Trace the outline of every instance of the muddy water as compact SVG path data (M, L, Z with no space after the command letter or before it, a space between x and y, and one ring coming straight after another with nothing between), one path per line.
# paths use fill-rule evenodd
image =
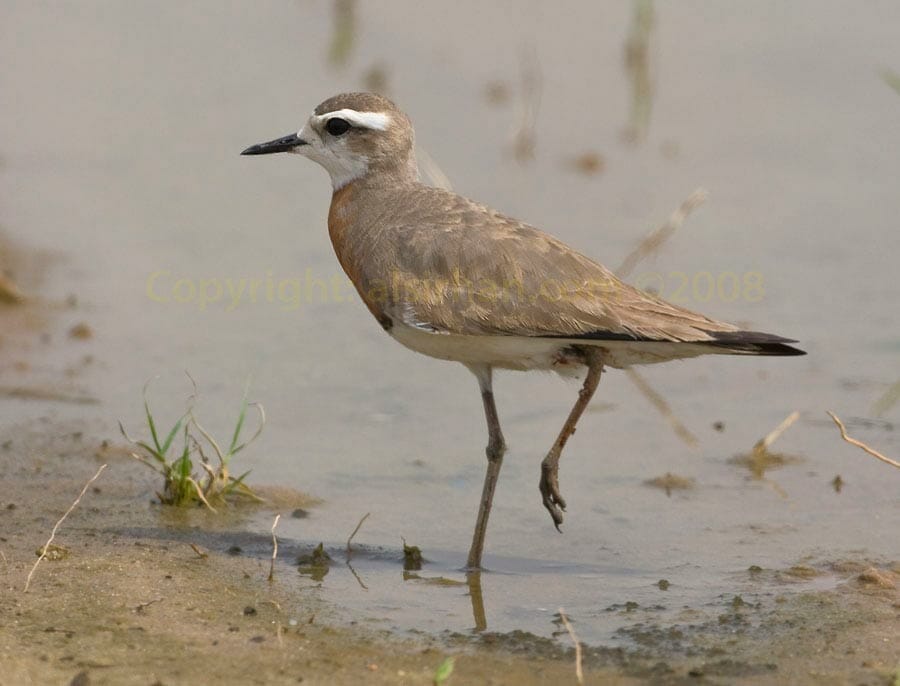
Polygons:
M246 378L268 411L269 426L244 463L257 483L287 483L325 499L306 519L283 518L280 533L298 545L340 547L363 513L372 512L358 536L354 570L336 565L322 581L321 594L345 607L348 616L403 631L524 630L549 637L559 605L567 608L585 641L616 644L636 622L668 624L717 616L738 593L746 601L771 603L776 595L833 586L830 563L847 559L885 561L899 557L897 473L841 442L823 411L831 408L848 420L851 433L893 455L900 454L897 407L876 418L873 406L900 376L897 273L900 98L880 74L900 64L894 32L900 9L875 2L856 12L812 2L727 7L704 3L453 3L440 7L402 2L361 3L338 21L331 3L163 6L90 3L47 8L25 2L3 4L1 45L0 222L8 235L65 258L41 290L53 302L77 295L58 327L87 321L94 339L35 353L32 371L72 369L70 383L101 401L99 406L1 400L4 423L50 414L61 419L102 418L112 436L116 419L138 426L142 383L159 374L150 394L164 419L177 416L189 391L185 368L200 382L199 410L212 428L226 433ZM343 280L324 232L329 190L323 171L299 159L238 157L245 146L296 130L315 103L336 92L364 87L375 73L418 124L418 141L459 190L548 230L614 267L698 185L712 195L655 258L641 263L631 279L715 316L800 338L810 357L768 360L717 358L652 368L643 373L698 441L688 447L623 373L609 373L562 461L562 488L570 506L562 536L555 532L537 496L538 464L575 397L577 387L546 375L500 375L495 388L509 448L495 504L482 583L483 622L465 587L402 579L400 536L421 547L429 562L420 574L460 580L483 473L484 428L475 382L462 368L409 354L384 335ZM794 459L761 475L732 461L795 409L802 417L775 446ZM512 141L538 100L532 160L517 161ZM643 482L670 472L693 480L693 488L666 493ZM748 574L750 566L777 571L803 564L819 574ZM600 173L573 166L586 152L601 156ZM25 371L5 370L3 384L27 383ZM641 7L653 9L651 29L637 16ZM86 350L95 363L76 366Z

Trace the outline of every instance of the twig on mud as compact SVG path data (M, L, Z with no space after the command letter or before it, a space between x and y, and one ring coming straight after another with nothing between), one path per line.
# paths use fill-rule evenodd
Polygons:
M792 425L796 422L800 415L799 411L794 411L788 416L773 430L754 445L753 452L764 451L768 451L772 444Z
M582 648L579 640L562 607L560 607L558 611L562 622L573 642L575 647L575 658L576 662L575 666L577 683L581 686L584 684L584 678L582 666Z
M657 251L664 242L669 239L684 222L689 214L706 200L709 193L702 187L695 190L671 215L666 223L642 240L638 245L624 260L615 273L620 279L628 276L641 260Z
M49 538L42 548L40 555L28 574L24 588L22 593L27 593L30 585L31 580L39 564L45 557L50 545L54 539L57 532L62 523L80 502L89 487L100 475L107 466L107 464L103 464L89 481L84 486L77 498L63 515L56 523L52 530Z
M135 607L133 611L137 614L143 614L146 608L157 602L161 602L163 599L162 597L158 597L139 604Z
M748 453L737 456L729 461L746 467L751 473L752 477L768 484L781 497L787 499L788 495L784 489L765 475L767 471L797 461L793 456L772 452L770 449L786 430L796 422L800 415L799 411L794 411L789 415L775 428L756 442Z
M826 411L838 427L841 433L841 437L847 442L863 450L874 457L895 467L900 469L900 463L890 458L871 448L862 442L849 436L842 422L835 414L830 411Z
M278 543L275 531L280 519L280 513L276 515L272 525L271 530L273 545L273 549L270 566L270 571L268 577L268 581L273 581L274 575L274 570L278 549Z
M682 439L689 447L696 447L698 444L698 440L684 425L675 415L665 398L654 389L650 385L635 369L626 369L625 372L629 378L641 392L668 422L678 437Z
M197 545L193 543L189 543L190 548L195 552L200 559L207 559L209 555L208 553L204 551Z
M349 562L352 554L351 542L360 529L365 520L370 516L370 513L366 513L359 521L347 541L346 552L346 563L348 568L362 589L369 590L359 575Z
M346 552L348 559L352 553L351 546L351 542L354 537L361 527L363 523L370 515L370 513L366 513L359 521L357 525L351 534L347 541Z

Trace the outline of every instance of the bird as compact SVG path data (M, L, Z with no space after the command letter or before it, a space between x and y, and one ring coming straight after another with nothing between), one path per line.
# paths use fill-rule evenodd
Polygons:
M426 185L420 180L415 153L415 134L410 118L389 99L377 93L351 92L331 97L317 105L300 131L246 148L241 155L298 154L320 164L329 174L333 189L327 224L336 257L370 312L389 335L409 349L433 358L461 362L477 378L487 426L487 467L466 569L481 570L488 521L506 447L493 392L493 370L549 370L583 379L576 402L542 462L539 489L542 501L558 531L566 508L558 477L561 453L598 386L603 371L711 354L782 356L804 355L791 338L740 328L678 306L619 280L610 270L539 229L451 191Z

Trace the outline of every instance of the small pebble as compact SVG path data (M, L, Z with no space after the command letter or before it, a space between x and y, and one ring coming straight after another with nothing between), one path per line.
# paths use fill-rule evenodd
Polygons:
M92 338L94 334L92 329L87 324L82 322L77 324L70 328L69 333L69 338L84 340Z
M599 154L595 152L587 151L569 160L568 165L572 170L584 175L594 175L602 172L605 167L605 159Z

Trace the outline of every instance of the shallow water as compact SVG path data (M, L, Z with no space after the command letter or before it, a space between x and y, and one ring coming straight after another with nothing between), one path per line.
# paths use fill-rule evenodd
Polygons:
M694 449L682 442L623 373L609 372L562 461L561 486L569 504L563 536L555 532L536 491L540 461L575 397L577 386L546 375L501 374L495 389L509 447L489 531L482 592L488 629L552 634L555 609L563 605L588 642L616 641L616 629L641 621L682 622L684 607L713 616L737 594L759 600L835 582L829 575L797 581L746 572L852 559L890 560L899 557L897 473L839 440L826 408L847 419L850 433L892 455L900 454L896 406L873 424L873 404L900 376L897 273L900 97L879 75L885 67L900 71L896 5L874 2L857 11L814 2L760 3L739 7L683 2L654 4L654 27L646 40L652 97L632 101L642 77L624 66L624 46L636 29L632 3L451 3L368 2L356 6L351 32L336 35L332 4L144 6L94 3L64 6L6 3L1 11L0 226L18 242L63 256L40 291L54 301L75 293L79 306L61 313L57 340L73 322L88 321L95 339L34 351L33 376L51 375L91 352L96 362L76 369L72 383L101 400L100 408L0 400L4 423L39 416L104 418L112 436L117 418L136 428L141 420L140 387L159 373L150 395L163 417L175 418L190 390L183 368L201 383L200 416L226 433L247 376L270 418L265 434L243 461L257 483L287 483L325 499L306 520L284 518L278 531L290 541L340 548L363 513L372 513L355 540L368 548L353 559L366 590L339 564L323 579L321 593L362 617L405 631L464 631L477 624L466 588L402 580L400 536L421 547L429 563L420 574L460 579L483 477L485 432L475 382L463 368L413 355L390 340L349 292L324 231L330 189L321 169L295 158L240 158L241 148L297 129L315 104L335 92L363 87L365 73L379 66L391 93L417 123L418 141L460 191L538 225L613 268L698 185L712 194L654 259L641 263L632 278L713 316L800 339L809 357L792 359L704 359L647 369L643 374L700 442ZM775 446L798 459L759 478L731 462L797 408L803 415ZM524 76L537 65L542 76L533 161L517 163L509 142L520 120ZM259 280L257 297L203 303L196 290L211 279ZM667 472L695 479L695 488L670 494L642 483ZM606 166L595 176L573 171L570 160L588 151L602 155ZM485 92L497 82L509 91L509 102L497 104ZM5 385L27 381L16 369L3 370ZM845 485L838 493L829 483L839 473Z

